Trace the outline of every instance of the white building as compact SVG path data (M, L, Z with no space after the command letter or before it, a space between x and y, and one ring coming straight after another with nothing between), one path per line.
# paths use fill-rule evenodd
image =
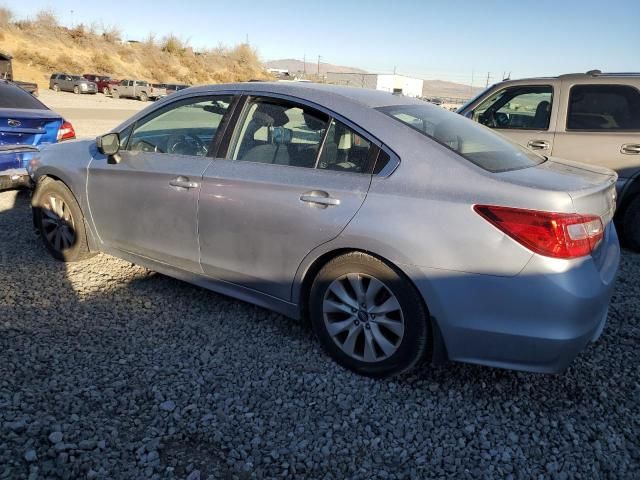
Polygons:
M328 83L339 85L353 86L378 90L405 95L405 96L416 97L422 96L423 84L423 80L402 75L396 74L385 74L351 73L328 72L326 78Z

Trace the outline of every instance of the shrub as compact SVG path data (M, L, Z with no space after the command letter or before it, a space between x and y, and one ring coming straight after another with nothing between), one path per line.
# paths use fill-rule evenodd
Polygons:
M51 31L56 30L59 26L57 17L53 11L48 9L38 11L34 22L34 26L42 30Z
M7 8L4 7L0 7L0 27L8 27L11 25L13 18L13 12Z
M71 73L81 73L82 67L78 62L72 59L68 54L64 53L57 56L55 63L55 70Z
M104 53L96 53L92 56L91 60L93 69L97 74L104 74L111 75L114 70L114 65L111 56L106 52Z

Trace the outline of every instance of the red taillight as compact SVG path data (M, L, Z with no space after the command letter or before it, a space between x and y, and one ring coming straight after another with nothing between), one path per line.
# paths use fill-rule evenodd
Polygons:
M474 210L493 225L512 238L536 253L546 256L565 259L581 257L591 254L603 238L604 234L604 228L600 216L575 214L555 213L497 206L475 205Z
M75 131L71 123L65 120L60 127L58 132L57 139L58 142L66 140L75 139Z

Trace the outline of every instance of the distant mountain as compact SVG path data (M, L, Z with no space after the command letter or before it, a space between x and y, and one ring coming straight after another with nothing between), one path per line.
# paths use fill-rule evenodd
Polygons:
M484 89L463 84L448 81L436 80L424 80L423 89L423 97L450 97L464 99L471 98L478 94L478 93Z
M453 82L440 80L424 80L423 89L423 97L438 97L466 99L471 98L480 92L481 88ZM305 71L305 66L304 62L296 59L280 59L278 60L272 60L264 63L265 68L273 68L287 70L293 75ZM365 70L353 67L336 65L320 62L320 74L324 75L328 72L351 73L370 73ZM318 67L317 63L310 62L306 62L306 74L313 75L317 74Z
M272 68L289 70L290 74L294 74L305 71L305 63L302 61L294 59L282 59L264 62L265 68ZM320 74L324 75L328 72L334 72L347 73L351 72L356 73L368 73L364 70L352 67L335 65L328 63L320 62ZM306 62L306 74L317 74L318 70L318 64L313 62Z

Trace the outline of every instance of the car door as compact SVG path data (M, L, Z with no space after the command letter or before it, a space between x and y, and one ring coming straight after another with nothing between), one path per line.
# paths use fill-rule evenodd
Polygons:
M364 201L371 181L370 169L372 156L377 151L361 132L301 103L266 97L254 97L246 101L225 158L216 158L205 171L199 207L199 232L202 268L207 275L252 289L285 300L290 300L293 278L304 257L316 247L338 236L354 216Z
M543 155L550 155L553 148L555 123L558 111L557 102L554 102L554 94L557 89L558 82L550 79L549 83L541 84L514 85L495 91L475 108L471 115L472 119L489 127L518 143Z
M118 162L104 156L97 156L90 162L87 188L91 216L100 240L108 247L140 255L191 271L200 272L197 230L197 208L202 176L211 160L208 152L232 97L228 95L200 95L177 101L155 110L121 132L121 150L117 155Z
M607 167L617 171L622 181L631 177L640 170L640 81L635 85L609 80L605 83L600 79L578 83L569 79L563 82L561 118L552 155L564 158Z

